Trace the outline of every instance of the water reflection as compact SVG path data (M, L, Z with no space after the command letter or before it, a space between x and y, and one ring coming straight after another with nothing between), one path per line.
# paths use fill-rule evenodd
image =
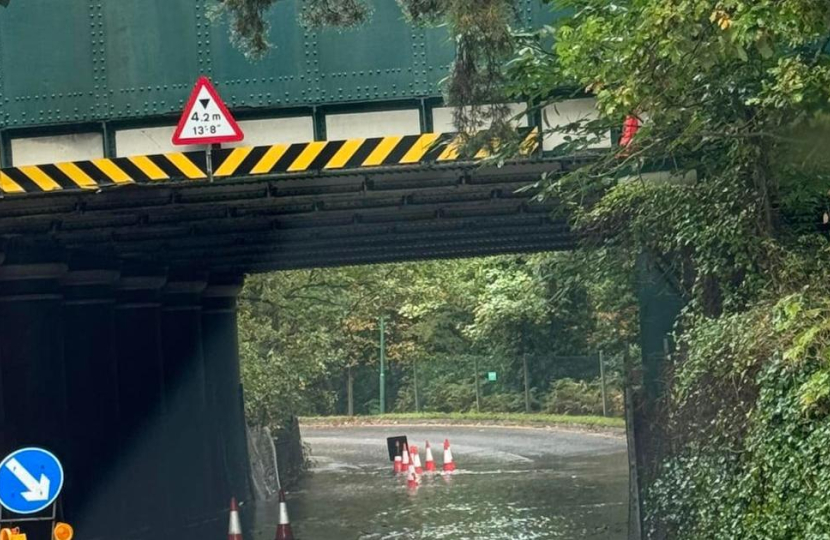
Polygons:
M453 476L425 475L416 491L407 488L405 476L395 476L378 453L368 460L360 448L333 447L330 440L309 437L318 458L315 466L290 495L290 511L295 534L301 540L481 539L486 540L580 539L621 540L626 538L627 501L627 477L624 445L585 455L547 456L518 460L488 458L487 454L465 453L461 444L456 459L460 468ZM258 506L256 540L272 540L277 517L274 503Z

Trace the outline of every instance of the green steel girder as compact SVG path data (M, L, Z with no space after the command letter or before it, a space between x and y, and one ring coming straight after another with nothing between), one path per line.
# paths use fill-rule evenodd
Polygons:
M445 77L454 52L445 29L425 29L407 25L395 1L373 0L374 16L363 28L342 31L334 29L310 31L298 23L298 0L280 0L271 12L273 50L262 61L249 61L230 43L226 21L212 22L207 15L212 0L28 0L10 4L0 15L0 129L44 128L48 132L56 125L73 125L119 121L143 123L177 115L195 78L202 73L212 78L228 103L238 114L337 104L361 104L441 97L438 82ZM554 17L540 0L520 0L521 18L525 24L541 25Z

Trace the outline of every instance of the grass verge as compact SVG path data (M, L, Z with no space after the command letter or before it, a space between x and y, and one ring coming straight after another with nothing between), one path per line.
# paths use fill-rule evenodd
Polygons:
M483 412L481 413L407 413L366 416L352 416L302 417L300 420L301 424L310 426L317 425L379 425L400 423L435 424L449 423L454 424L474 424L541 427L566 427L616 430L625 428L624 418L609 418L593 416L579 416L544 414L506 413L495 413Z

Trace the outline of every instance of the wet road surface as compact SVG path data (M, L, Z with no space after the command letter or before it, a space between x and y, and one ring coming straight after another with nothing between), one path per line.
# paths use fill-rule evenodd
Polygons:
M292 526L297 540L467 540L593 539L600 540L625 540L627 527L627 476L625 439L619 436L538 429L491 427L423 426L303 428L303 438L312 450L312 469L288 496ZM420 446L422 461L424 441L430 440L439 471L443 455L442 441L449 436L458 470L451 476L424 476L418 490L408 490L404 476L394 476L386 451L386 436L408 435L410 443ZM277 515L275 503L261 505L257 513L256 540L273 540Z

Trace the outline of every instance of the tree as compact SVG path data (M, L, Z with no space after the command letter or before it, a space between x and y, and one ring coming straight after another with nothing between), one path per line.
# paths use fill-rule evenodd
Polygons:
M354 377L355 411L366 413L376 408L379 316L386 316L390 409L414 410L416 368L419 375L418 391L421 404L432 410L459 411L471 408L475 402L472 367L475 356L502 374L497 384L490 385L500 401L492 406L522 404L522 354L536 357L531 374L540 395L554 379L596 377L594 366L555 359L557 355L582 355L600 348L617 355L635 339L622 325L613 325L606 334L595 330L604 324L596 307L602 296L595 295L588 267L573 253L520 256L284 272L249 277L242 295L239 314L242 366L248 415L251 423L277 425L294 414L332 414L343 399L349 371Z
M546 181L546 192L567 203L576 226L589 240L588 249L610 250L629 260L645 250L658 260L688 301L675 335L680 344L666 377L671 382L662 417L653 420L665 427L666 454L649 457L657 462L656 475L648 478L649 535L654 538L820 538L828 525L826 475L830 461L820 447L830 443L828 332L822 324L828 290L828 244L818 225L826 208L830 163L822 149L828 144L830 103L830 3L814 0L773 1L645 0L610 3L604 0L575 0L559 3L573 11L557 25L526 37L510 78L515 92L544 102L556 88L580 88L597 96L600 118L573 128L574 140L558 149L564 153L586 149L592 137L634 115L644 124L627 148L612 150L578 172Z
M518 140L511 123L513 114L506 102L503 64L512 57L515 42L512 27L518 21L517 0L397 0L405 16L415 25L446 24L458 51L445 90L447 103L456 107L453 118L459 131L471 141L488 144L498 138L501 147L517 148ZM260 58L270 47L268 40L269 26L267 22L269 9L280 0L220 0L213 12L214 17L225 15L229 17L232 40L251 58ZM369 0L301 0L301 23L311 28L359 26L371 16ZM486 127L491 135L484 137L479 135Z

